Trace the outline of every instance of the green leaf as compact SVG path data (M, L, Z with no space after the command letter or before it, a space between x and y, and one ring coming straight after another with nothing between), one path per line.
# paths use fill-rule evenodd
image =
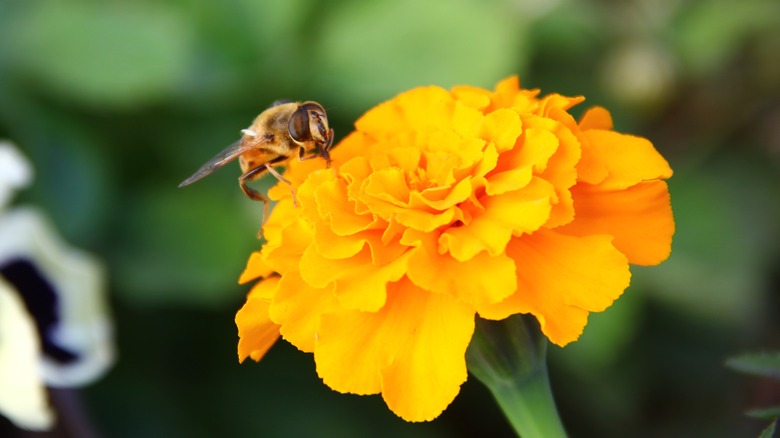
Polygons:
M780 379L780 352L764 352L758 353L745 354L727 359L726 366L734 370L748 374L772 378L775 379Z
M780 416L780 406L774 406L766 408L760 408L752 409L746 412L748 416L756 418L769 420L776 419Z
M162 305L179 304L209 306L218 306L228 302L234 302L245 294L247 287L238 285L237 280L251 251L261 248L256 236L262 216L262 203L252 201L241 195L233 179L224 174L185 189L177 189L174 180L167 186L137 192L137 196L124 200L123 225L118 229L114 244L109 255L117 285L121 285L117 292L129 301L141 305ZM270 183L272 178L261 183Z
M368 2L343 2L330 7L320 36L311 40L314 45L312 64L320 71L318 82L324 92L335 93L332 100L351 106L351 111L361 111L402 91L413 87L433 84L446 87L462 84L492 87L497 80L515 73L527 55L523 46L527 23L511 8L499 2L491 2L434 0L423 2L411 0Z
M31 2L19 11L9 23L11 27L3 32L10 47L11 64L19 76L33 79L41 85L68 98L74 98L90 104L117 106L135 105L160 99L175 91L178 83L187 72L194 46L191 29L181 17L159 3L73 2L42 2Z
M694 1L681 18L677 28L675 43L683 61L693 73L705 73L720 68L731 57L744 48L744 44L748 39L776 26L778 14L780 14L780 3L773 0L743 0L738 7L733 7L730 2L722 0Z
M775 429L777 421L775 420L766 428L762 431L758 438L770 438L774 437Z

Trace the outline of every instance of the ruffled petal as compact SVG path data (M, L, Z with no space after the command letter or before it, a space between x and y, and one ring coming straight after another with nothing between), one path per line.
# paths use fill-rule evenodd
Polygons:
M315 188L314 195L318 209L319 216L327 221L333 232L341 236L347 236L370 228L377 222L372 214L361 214L357 213L357 206L354 200L349 198L347 194L347 182L342 179L338 180L334 179L322 182Z
M410 190L406 182L404 174L400 168L395 167L391 167L376 171L365 180L364 188L364 192L367 196L363 199L364 203L375 207L375 211L383 217L391 215L393 211L397 211L397 207L406 207L409 203Z
M475 109L482 110L490 104L491 93L484 89L471 86L457 86L452 88L451 93L454 98L465 105Z
M280 229L279 234L280 236L278 240L271 241L262 249L263 261L266 269L270 268L272 270L279 273L284 273L297 270L303 253L312 241L313 235L313 231L310 223L301 219L296 219Z
M263 277L265 277L273 273L273 270L266 264L260 251L256 251L251 253L245 269L239 278L239 284L244 284L250 281Z
M400 131L419 130L423 131L441 128L449 125L448 119L451 113L451 108L453 100L449 92L439 87L431 86L427 87L421 87L402 93L392 100L381 104L370 110L355 122L357 130L380 137L391 136Z
M513 148L518 138L523 131L523 124L517 112L509 109L498 109L484 117L481 136L485 141L492 141L495 145L498 152L502 152Z
M348 311L323 315L315 353L318 374L329 387L341 392L363 394L374 394L381 391L384 399L391 410L406 421L428 421L439 415L453 400L467 376L465 352L474 330L474 312L467 306L445 295L426 293L405 279L389 288L387 305L375 313Z
M642 182L657 179L665 179L672 176L672 171L667 161L656 151L651 143L645 138L603 130L589 130L584 133L585 137L589 140L591 145L607 167L609 176L600 183L603 189L624 189Z
M594 129L608 130L613 128L613 121L611 115L607 109L596 105L595 107L589 108L583 115L578 125L579 125L580 129L584 131Z
M612 237L602 236L573 237L550 231L541 230L514 240L507 246L507 254L514 259L518 272L518 288L516 293L497 305L480 309L480 315L489 319L503 319L516 313L530 313L536 316L543 332L552 343L563 346L577 339L586 325L589 312L602 311L618 298L629 284L630 276L627 258L610 243Z
M422 246L414 250L409 261L407 275L415 284L423 289L436 293L447 293L478 308L483 304L491 304L499 302L515 292L517 285L517 278L514 261L510 258L503 254L492 256L483 251L467 261L457 261L449 254L439 254Z
M534 111L538 104L535 98L539 91L537 90L528 90L520 89L520 84L518 76L511 76L497 83L493 97L493 106L489 109L504 108L511 108L521 113L529 113Z
M553 203L549 219L545 226L553 227L570 222L574 217L574 211L569 188L575 184L577 176L576 165L581 157L581 144L574 134L562 123L548 119L544 120L534 118L527 120L526 125L545 127L553 132L558 141L558 147L547 163L546 169L539 176L554 186L557 198Z
M239 339L238 346L238 354L239 362L243 362L248 356L257 362L262 358L279 337L279 326L271 321L269 315L270 298L275 294L279 281L279 277L271 277L259 283L251 290L243 307L237 312L235 320L238 330Z
M280 326L280 333L286 340L304 352L313 352L317 330L320 323L320 316L325 313L341 309L332 291L332 287L320 288L313 287L304 281L297 272L291 272L284 275L281 279L268 312L272 321Z
M535 179L528 187L517 191L486 198L483 202L485 209L484 213L474 218L471 222L460 227L450 228L443 233L439 242L441 252L447 251L456 259L462 261L468 260L483 250L494 256L499 254L503 251L511 236L534 231L538 229L548 220L551 207L550 199L553 194L552 186L541 180Z
M302 256L301 265L308 267L301 272L302 278L309 284L318 288L323 288L335 284L335 294L342 306L346 308L367 311L376 311L385 304L387 283L401 279L407 268L408 255L402 255L384 265L374 265L370 249L366 248L354 256L343 259L329 259L324 257L316 251L314 247L310 247Z
M662 181L651 181L638 184L625 190L605 190L600 186L593 186L585 184L578 185L572 191L578 219L557 230L563 233L578 236L585 236L595 234L606 234L614 236L613 245L628 257L629 263L648 266L658 264L667 258L671 251L671 243L675 228L667 185Z

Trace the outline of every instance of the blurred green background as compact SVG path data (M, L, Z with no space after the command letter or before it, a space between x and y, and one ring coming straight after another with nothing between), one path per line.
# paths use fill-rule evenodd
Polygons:
M101 257L108 268L120 359L104 379L79 392L93 429L106 437L313 436L513 436L486 389L471 378L448 410L432 423L408 424L395 417L379 398L336 394L317 380L312 357L280 341L261 363L237 364L234 316L248 288L235 284L248 255L261 244L254 239L262 208L243 197L235 181L239 168L235 164L184 190L176 185L239 135L257 113L275 99L316 100L324 104L339 141L363 111L407 88L425 84L491 86L508 75L519 74L525 87L588 97L575 114L596 103L612 110L618 130L648 136L676 169L670 185L677 226L672 257L660 267L635 269L631 288L607 313L593 315L581 341L563 349L551 346L550 363L553 385L564 421L573 437L755 436L766 423L743 416L746 408L780 402L780 387L726 370L728 355L780 347L780 1L670 0L313 1L189 0L85 1L4 0L0 2L0 138L12 139L34 163L36 181L16 202L42 206L70 242Z

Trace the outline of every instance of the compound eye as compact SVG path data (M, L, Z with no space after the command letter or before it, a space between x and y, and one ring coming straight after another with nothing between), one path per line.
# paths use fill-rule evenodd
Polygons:
M293 114L290 119L288 126L288 131L291 138L296 142L301 143L312 140L312 135L310 127L310 116L306 106L300 106Z
M290 119L288 126L288 130L289 134L294 141L301 143L309 141L313 141L317 143L324 143L328 132L327 121L324 109L318 104L314 102L306 102L299 107L293 114Z

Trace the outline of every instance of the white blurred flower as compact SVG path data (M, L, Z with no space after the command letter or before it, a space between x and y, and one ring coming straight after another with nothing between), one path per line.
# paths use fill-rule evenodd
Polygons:
M0 209L2 209L9 201L14 191L28 185L32 178L32 169L26 158L15 148L13 144L7 141L0 140Z
M3 209L0 204L0 322L0 415L6 416L19 427L38 430L49 428L53 421L53 414L45 401L45 386L72 387L90 383L105 373L114 360L112 327L104 295L104 270L97 260L63 242L41 212L32 208ZM19 153L2 149L8 144L0 144L0 196L6 196L2 201L7 201L12 190L29 181L31 170ZM10 169L17 176L9 177L1 171Z
M56 296L56 302L50 304L58 320L40 335L61 350L70 352L78 357L73 360L60 360L46 355L42 356L43 375L48 385L58 387L79 386L93 381L107 369L113 359L111 326L103 293L104 287L103 269L94 258L81 251L67 246L56 234L52 226L45 220L40 212L31 208L17 208L0 215L0 270L7 280L10 275L7 271L12 264L27 263L35 268L43 279L49 282ZM25 285L15 285L22 295L40 292L23 290ZM49 298L37 296L31 298L41 301Z
M22 428L33 430L45 430L52 427L54 416L46 401L46 393L40 369L40 345L36 328L16 290L0 278L0 389L0 413Z

